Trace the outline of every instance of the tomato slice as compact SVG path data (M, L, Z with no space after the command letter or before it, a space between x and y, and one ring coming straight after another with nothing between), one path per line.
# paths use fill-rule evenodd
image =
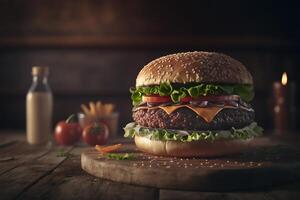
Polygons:
M143 102L156 103L163 103L170 102L172 101L170 97L171 96L162 96L156 95L153 95L149 96L143 96L142 99Z
M182 98L179 100L184 103L187 103L193 100L193 98L189 96Z

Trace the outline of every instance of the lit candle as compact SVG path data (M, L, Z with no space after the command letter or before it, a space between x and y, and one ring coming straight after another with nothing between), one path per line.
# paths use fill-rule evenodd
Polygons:
M281 82L274 82L273 86L274 98L274 104L275 102L274 109L274 127L275 131L277 134L281 134L287 131L288 129L288 106L287 102L288 84L288 77L286 72L285 71L282 75Z
M276 133L278 134L282 134L288 131L290 132L291 131L295 130L296 126L296 87L295 83L289 80L288 81L288 76L286 72L285 71L282 75L281 82L275 82L273 83L274 105L274 128Z

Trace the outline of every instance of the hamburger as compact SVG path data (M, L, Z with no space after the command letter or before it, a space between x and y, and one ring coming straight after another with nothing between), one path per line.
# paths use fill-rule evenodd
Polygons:
M146 153L164 156L189 157L207 157L220 156L228 154L237 153L249 147L249 143L253 138L262 135L263 129L254 121L255 113L250 103L254 96L253 78L242 63L224 54L212 52L192 52L179 53L161 57L145 65L139 73L136 80L136 86L130 89L133 106L132 115L134 121L125 126L125 137L130 137L134 138L137 148Z

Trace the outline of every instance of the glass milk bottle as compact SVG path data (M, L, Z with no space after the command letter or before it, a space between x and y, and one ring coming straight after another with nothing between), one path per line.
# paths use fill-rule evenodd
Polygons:
M45 144L50 141L51 129L52 121L53 99L50 87L49 88L48 79L49 69L46 67L32 67L32 73L33 79L32 84L27 94L26 101L26 126L27 140L29 144Z

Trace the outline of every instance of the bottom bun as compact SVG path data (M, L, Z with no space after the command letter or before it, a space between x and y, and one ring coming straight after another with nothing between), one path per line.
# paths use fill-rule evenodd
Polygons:
M152 140L148 138L140 136L135 135L135 143L138 149L146 153L163 156L188 157L216 157L231 154L239 153L244 150L249 148L251 139L226 139L210 141L203 140L188 142L172 141L168 141Z

